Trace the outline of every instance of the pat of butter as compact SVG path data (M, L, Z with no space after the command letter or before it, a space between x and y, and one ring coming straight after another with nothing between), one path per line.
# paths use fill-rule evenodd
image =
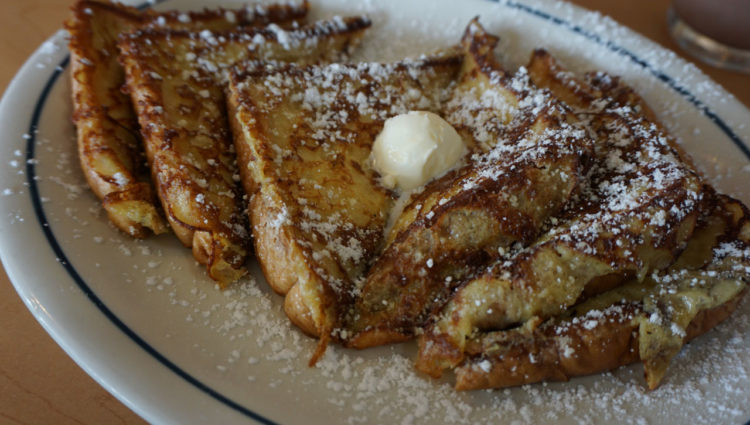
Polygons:
M420 186L449 170L459 161L466 151L463 141L454 128L442 118L434 113L421 111L411 111L386 120L383 129L376 139L372 149L373 167L381 174L383 184L390 188L397 188L402 191L408 191Z

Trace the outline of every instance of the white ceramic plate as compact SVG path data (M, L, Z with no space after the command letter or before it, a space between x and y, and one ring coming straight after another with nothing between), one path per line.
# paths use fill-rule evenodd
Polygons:
M251 265L254 277L224 292L217 291L203 271L170 235L134 242L113 229L87 187L77 164L69 98L69 72L65 35L61 30L32 55L11 84L0 105L2 180L0 254L12 282L30 310L67 353L102 385L150 422L162 424L278 423L283 424L353 423L520 423L561 422L686 423L691 422L744 423L750 416L749 384L750 306L746 302L730 320L688 346L675 360L663 385L656 392L646 393L638 364L606 374L560 383L529 386L510 390L454 393L448 380L433 382L412 372L411 361L415 349L411 343L357 352L331 347L316 369L305 366L316 344L286 323L279 297L269 292L256 264ZM372 1L319 0L314 3L315 16L369 12L375 23L359 54L362 58L386 60L422 53L457 41L469 19L478 14L487 28L503 38L498 53L509 69L525 62L532 48L543 45L575 70L602 69L622 76L642 93L721 190L750 202L750 127L750 112L692 66L612 21L563 3L466 1ZM212 2L170 0L158 8L197 8Z

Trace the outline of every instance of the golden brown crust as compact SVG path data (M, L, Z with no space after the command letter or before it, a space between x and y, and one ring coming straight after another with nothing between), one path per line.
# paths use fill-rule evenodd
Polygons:
M703 182L641 98L620 81L601 75L578 80L540 52L528 69L512 76L498 68L491 54L495 38L473 25L467 33L485 44L470 44L464 66L464 93L442 110L469 142L476 159L489 152L500 167L486 182L468 178L475 163L441 177L412 198L388 236L381 234L392 196L377 184L366 160L370 144L388 113L371 118L349 100L359 93L339 94L339 88L354 86L342 74L367 79L383 65L337 65L331 68L265 65L234 72L228 102L244 189L251 194L250 212L259 260L272 289L285 295L285 312L298 328L322 339L313 361L321 355L330 339L357 348L409 339L426 323L417 368L434 376L455 367L458 389L495 388L596 373L640 360L644 363L648 386L654 388L683 344L729 316L743 294L747 279L748 212L742 204L717 194ZM513 143L527 147L546 139L550 142L537 152L515 152L530 163L514 162ZM598 139L588 147L584 136L558 136L564 123ZM515 194L508 207L493 196ZM394 309L365 308L396 300ZM467 103L484 97L492 100L475 108ZM498 216L465 217L486 210ZM447 275L458 277L456 287L445 283ZM351 210L347 199L366 206ZM455 232L473 236L462 240Z
M485 357L475 359L471 358L455 369L457 390L469 390L487 388L500 388L544 381L565 381L572 377L606 371L638 360L637 330L639 324L634 320L629 320L627 316L633 314L635 307L628 305L614 311L591 330L585 328L582 321L573 326L560 327L548 326L542 330L521 338L508 337L509 341L496 341L499 347L494 350L486 350L482 347L467 347L469 355L480 355L472 350L482 350Z
M309 11L309 2L305 0L298 5L290 3L247 5L243 7L230 9L219 7L194 11L180 11L174 10L157 12L149 10L143 12L147 18L147 23L141 27L163 28L174 30L200 31L207 29L213 31L224 31L244 27L257 27L275 23L285 26L295 22L300 22L305 19Z
M233 63L246 60L285 60L305 62L315 62L340 55L353 39L358 37L370 21L360 18L353 18L337 23L324 21L308 26L286 31L277 26L236 30L229 32L197 32L147 29L123 37L120 42L121 58L126 70L127 82L140 122L154 181L167 218L175 233L185 245L193 248L196 259L207 264L209 275L224 286L245 274L244 264L249 246L249 237L230 131L228 127L224 94L225 77L227 70Z
M267 281L273 290L281 295L286 295L299 281L316 279L316 275L312 273L306 273L306 269L288 269L305 263L304 254L296 242L293 228L279 228L276 221L285 207L283 202L278 195L266 192L256 192L252 199L249 207L250 217L252 224L257 257Z
M515 83L494 60L492 51L497 40L472 22L464 37L464 63L451 99L443 110L448 121L472 135L476 122L481 121L496 138L472 141L471 145L491 148L502 139L522 141L526 146L506 155L496 155L492 152L430 183L420 192L413 195L391 231L388 245L371 269L357 299L347 327L357 334L346 344L359 348L406 339L414 334L448 300L455 289L515 243L527 245L537 238L545 221L559 213L579 191L579 184L586 172L592 145L591 140L571 125L576 119L564 106L551 100L532 112L530 108L518 108L514 111L485 112L469 108L467 98L475 101L477 87L482 87L481 95L507 99L508 104L532 103L535 92L519 92Z
M643 362L646 380L651 390L659 384L672 358L685 343L706 332L728 317L736 308L746 289L749 278L745 272L750 264L749 239L741 234L750 224L750 213L740 202L723 195L711 195L711 204L684 252L668 270L654 274L643 281L632 280L625 285L603 293L579 304L562 316L543 322L537 318L515 329L480 333L471 339L466 348L466 359L456 370L456 388L460 390L507 387L549 380L567 380L571 377L597 373L638 361Z
M468 390L509 387L545 381L566 381L574 377L588 375L607 371L642 360L639 355L639 318L643 313L639 305L631 303L609 310L594 328L588 329L585 321L565 326L547 326L532 335L510 341L498 341L499 348L482 353L470 353L476 356L455 369L457 390ZM685 343L705 333L730 316L747 291L743 291L729 301L713 308L700 311L690 323L686 330Z
M439 106L442 89L450 82L460 66L460 56L449 55L402 63L317 66L303 68L295 66L257 67L235 73L230 86L229 107L235 135L241 173L245 189L253 194L250 211L258 258L267 279L274 289L287 295L286 310L292 321L310 333L340 339L339 316L351 302L356 281L361 278L383 245L383 234L388 210L393 201L390 193L376 182L376 175L367 161L371 146L385 119L393 115L393 110L409 110L419 103L434 111ZM338 99L334 104L319 108L316 103L330 97ZM389 104L382 103L387 93L394 101ZM327 120L315 119L317 113L326 114ZM336 83L320 85L324 80ZM411 97L401 96L408 91ZM315 333L310 324L315 322Z
M147 229L158 234L166 231L160 211L154 203L155 199L152 186L149 182L138 182L127 185L123 190L114 191L106 194L102 199L102 204L111 222L119 229L125 231L134 237L142 238L148 235Z
M291 321L295 325L308 335L314 337L320 337L320 332L316 324L308 301L306 301L301 291L301 285L294 285L286 295L284 301L284 311Z
M579 77L566 70L546 49L535 49L527 66L533 80L538 82L545 81L545 87L550 89L557 97L574 107L584 108L602 97L608 97L616 100L619 104L628 106L635 109L649 121L658 126L666 133L666 129L660 122L654 111L637 92L623 82L619 77L610 75L599 71L586 73L583 77ZM679 156L681 161L689 166L697 173L698 171L691 156L678 143L675 137L668 135L667 142Z
M489 263L482 273L463 283L421 338L418 369L438 377L441 370L457 366L462 360L466 339L476 331L505 328L537 316L545 319L559 315L588 292L592 294L605 276L614 287L626 281L626 275L641 279L648 273L668 267L685 246L692 233L701 210L707 188L691 166L684 164L667 140L668 136L662 127L649 120L652 114L637 106L631 91L598 89L578 80L549 59L521 69L509 86L538 93L529 97L542 98L546 92L566 102L595 141L589 172L581 183L580 195L572 198L564 207L564 212L550 220L539 238ZM503 84L503 78L495 78L493 84Z
M167 231L147 170L137 120L128 96L119 89L125 82L122 66L118 63L117 41L119 34L139 28L152 27L190 30L226 30L240 26L263 25L272 22L286 23L303 18L309 9L306 1L300 6L277 5L250 7L234 10L220 8L195 12L164 12L142 11L109 1L80 0L72 8L72 15L65 25L70 34L71 68L74 111L73 119L77 129L79 159L89 185L102 202L109 218L116 227L132 236L141 238L153 233L162 233Z
M78 151L82 169L91 188L100 199L111 220L118 228L134 237L146 237L150 232L159 233L166 231L166 227L154 202L155 198L143 163L145 159L141 152L136 119L126 95L122 94L119 89L124 80L122 70L117 62L116 38L118 33L129 30L142 23L143 17L136 9L123 6L93 1L79 1L72 7L72 15L65 25L70 35L72 90L74 109L73 120L77 127Z

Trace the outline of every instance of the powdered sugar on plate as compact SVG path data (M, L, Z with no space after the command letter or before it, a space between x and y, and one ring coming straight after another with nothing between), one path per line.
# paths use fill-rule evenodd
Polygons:
M110 311L151 347L207 387L251 411L281 423L517 423L733 423L750 419L746 390L749 385L747 351L750 344L750 305L745 301L728 321L687 346L674 361L665 381L657 391L646 392L639 364L565 383L540 384L499 391L454 392L449 378L435 382L412 370L415 347L410 343L358 352L332 346L314 369L306 366L316 343L289 324L283 312L281 298L268 289L256 264L251 264L251 277L221 292L170 234L137 242L113 230L78 170L70 111L67 73L57 80L43 109L32 163L26 163L27 128L20 129L5 146L2 209L9 223L3 228L12 233L18 229L40 231L32 210L27 207L30 180L38 185L40 201L51 231L71 265ZM511 70L526 62L533 47L544 46L573 70L603 69L623 77L643 95L720 189L749 202L748 161L717 127L694 106L637 63L581 34L530 12L540 9L603 39L615 40L707 104L716 105L720 117L745 140L750 139L750 130L736 125L749 119L747 110L728 108L723 91L690 66L596 13L583 14L565 3L426 2L364 1L355 4L331 0L311 5L317 17L369 13L374 23L355 59L390 60L417 55L456 42L469 20L477 14L488 30L501 36L498 58ZM49 284L60 300L82 296L74 283L63 277ZM64 42L58 37L40 53L57 60ZM169 1L165 7L183 4ZM50 72L55 68L42 61Z

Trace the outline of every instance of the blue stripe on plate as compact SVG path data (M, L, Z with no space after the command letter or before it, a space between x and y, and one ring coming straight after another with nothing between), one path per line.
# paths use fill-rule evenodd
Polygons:
M750 147L740 139L734 131L715 113L686 88L680 85L673 79L627 49L617 44L579 26L524 4L509 1L506 6L511 7L552 22L584 37L596 43L605 47L609 50L627 58L632 62L640 66L656 77L692 104L724 132L741 152L750 160ZM489 0L496 2L498 0Z
M70 57L68 56L60 64L45 86L35 107L28 133L31 137L27 141L26 164L30 195L32 199L33 207L42 229L59 262L84 293L108 319L144 350L165 366L194 386L220 402L263 424L276 425L277 423L260 415L219 393L186 372L155 349L117 317L101 300L80 276L77 271L69 262L63 250L52 232L43 209L35 177L35 161L31 161L34 157L34 151L39 119L46 100L54 84L63 71L64 67L68 65Z
M52 232L44 212L36 180L36 165L34 159L36 136L40 117L50 92L65 68L69 63L70 58L66 57L58 66L47 82L36 103L29 127L26 155L27 163L26 168L30 194L34 210L43 232L60 263L83 292L100 311L117 327L135 343L152 356L159 362L192 385L212 398L262 424L273 425L277 423L243 406L218 392L194 377L171 361L144 340L121 320L108 308L79 275L76 269L69 263L66 255ZM577 25L530 6L509 0L505 5L545 20L569 30L628 59L646 70L692 104L716 125L735 145L746 157L750 160L750 149L722 119L692 93L669 76L660 71L634 53L619 45ZM147 3L138 7L142 10L152 4ZM488 0L495 2L499 0Z

